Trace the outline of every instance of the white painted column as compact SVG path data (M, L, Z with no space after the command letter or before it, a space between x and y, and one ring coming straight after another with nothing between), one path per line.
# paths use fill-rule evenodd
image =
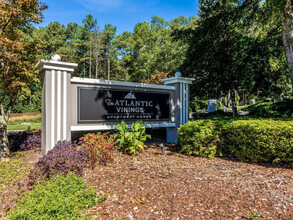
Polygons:
M189 78L181 77L181 73L180 72L176 72L174 77L161 80L163 81L165 85L168 85L175 86L176 90L175 91L173 103L174 103L174 112L176 128L167 128L167 142L170 143L177 143L177 130L179 126L189 121L189 96L190 98L189 92L189 88L192 83L194 80L193 78Z
M53 55L51 60L40 60L36 66L43 75L42 102L42 141L41 145L42 153L45 154L55 146L58 141L63 140L70 140L69 133L70 135L70 128L68 120L68 116L67 112L68 110L67 101L68 99L70 78L69 76L73 71L77 64L73 63L69 63L61 62L61 59L59 55Z

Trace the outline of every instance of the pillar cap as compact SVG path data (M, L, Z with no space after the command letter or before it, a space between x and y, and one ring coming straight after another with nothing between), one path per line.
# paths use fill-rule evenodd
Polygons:
M193 84L192 83L192 81L196 80L194 78L180 77L176 77L175 75L175 77L164 79L161 80L163 81L165 85L177 83Z
M35 68L39 69L39 71L46 70L57 70L62 71L73 72L75 67L79 66L78 65L77 63L70 63L53 60L46 60L42 59L36 64Z

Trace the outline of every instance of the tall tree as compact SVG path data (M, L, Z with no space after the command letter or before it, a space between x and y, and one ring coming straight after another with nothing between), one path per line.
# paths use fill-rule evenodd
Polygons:
M251 11L253 14L249 19L253 18L262 21L257 24L259 25L263 25L263 21L270 21L272 18L271 14L278 14L282 19L282 31L284 51L285 51L287 61L292 85L293 87L293 28L293 0L269 0L265 1L261 0L246 0L244 1L239 1L239 4L244 6L243 7L247 10Z
M116 31L116 27L111 25L112 24L106 24L104 30L105 42L107 58L107 71L108 75L107 79L110 80L111 64L111 48L113 44L114 34L115 36Z
M211 98L219 97L223 94L232 93L232 102L234 107L236 106L236 95L240 90L252 93L260 90L267 91L273 91L274 89L267 90L267 88L274 88L274 83L270 82L281 82L282 75L286 74L286 68L283 68L282 58L283 54L280 45L280 28L276 25L270 25L262 30L254 28L255 24L253 21L249 23L244 22L250 15L251 11L247 11L238 1L234 0L221 1L215 0L199 0L200 17L196 28L183 31L183 35L179 35L180 38L185 37L189 45L184 64L182 67L182 72L195 78L197 80L192 88L194 94ZM280 68L271 68L274 62L280 60L279 64ZM274 24L279 24L280 20L276 19ZM234 108L234 113L238 110Z
M35 42L29 41L25 34L32 22L37 23L41 21L43 17L42 15L43 11L47 6L37 0L0 0L0 79L1 77L0 84L0 158L6 158L9 154L9 145L7 135L7 124L10 113L17 98L21 93L27 89L28 83L36 79L33 65L31 59L35 52Z
M287 62L288 62L289 70L291 78L292 88L293 86L293 4L292 0L285 0L281 1L279 0L276 2L279 2L279 9L281 9L283 17L283 41L286 54Z

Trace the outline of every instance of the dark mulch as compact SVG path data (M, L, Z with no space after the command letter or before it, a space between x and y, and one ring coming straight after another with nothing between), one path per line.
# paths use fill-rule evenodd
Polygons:
M163 157L158 144L152 143L149 148L139 155L129 156L118 152L114 163L107 167L100 165L93 170L87 170L85 178L100 194L108 193L108 200L90 209L93 214L98 212L102 219L115 219L119 217L126 219L250 219L257 216L261 219L293 219L293 171L288 169L272 168L237 162L216 158L212 160L183 155L167 150L167 155Z

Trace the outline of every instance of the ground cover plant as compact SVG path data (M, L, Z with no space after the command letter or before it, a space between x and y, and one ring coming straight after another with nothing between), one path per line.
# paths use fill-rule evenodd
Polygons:
M12 210L8 213L8 219L78 219L88 219L80 214L84 211L94 205L98 202L102 202L106 197L97 197L96 192L86 186L86 183L79 177L70 172L67 176L61 175L52 178L36 186L31 190L26 192L18 199L16 208Z
M113 157L114 149L116 141L115 140L115 135L108 133L104 133L98 132L97 134L93 133L89 133L85 135L78 140L80 140L79 144L81 147L85 147L89 151L89 155L92 167L94 167L97 162L107 165L106 164L113 162L114 158Z
M13 158L8 161L0 161L0 190L5 186L10 185L14 183L16 183L29 174L30 170L30 166L27 165L20 161L16 158Z
M151 138L151 136L146 134L145 131L145 127L142 122L143 121L136 121L134 124L133 122L130 129L128 129L128 124L124 121L122 121L121 124L116 124L116 128L118 131L117 137L117 141L119 149L126 153L133 154L135 154L140 151L144 149L144 142L148 139L146 138Z
M31 171L29 175L30 185L33 185L41 180L50 178L59 174L67 174L71 172L75 172L77 176L82 176L84 168L86 167L89 161L89 153L86 148L82 148L78 149L75 144L70 141L59 141L52 150L51 150L39 160Z

